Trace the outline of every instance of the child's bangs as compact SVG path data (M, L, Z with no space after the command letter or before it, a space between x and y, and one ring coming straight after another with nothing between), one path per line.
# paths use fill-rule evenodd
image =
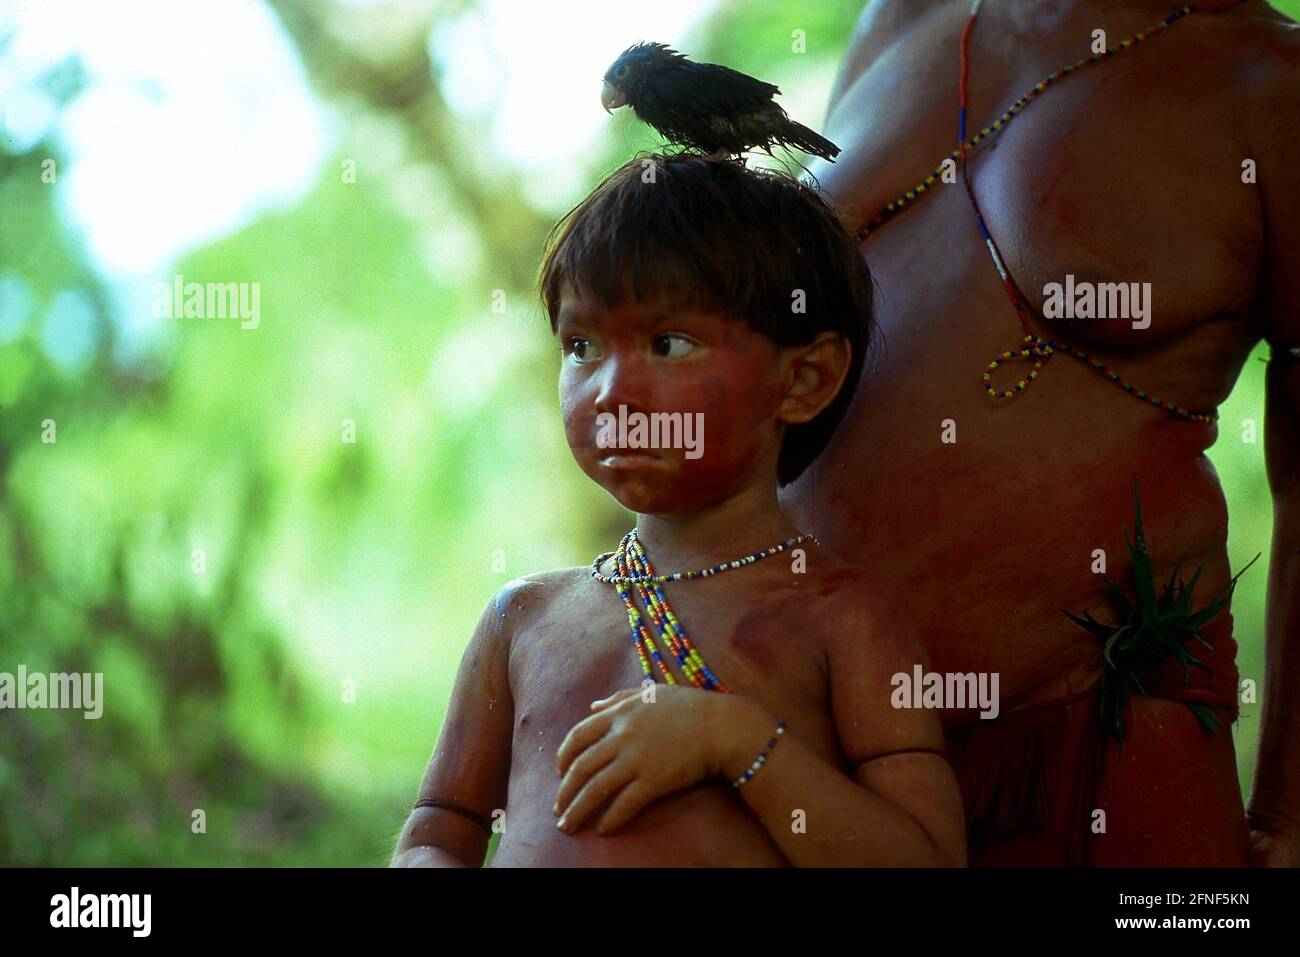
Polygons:
M584 202L572 210L552 231L553 244L545 258L539 284L554 330L563 284L568 282L607 309L632 301L669 304L739 317L748 315L755 299L763 299L763 292L755 287L762 257L743 252L735 237L754 233L725 208L724 194L706 163L697 160L661 170L659 183L642 183L639 166L629 165L615 172Z
M736 303L729 289L719 287L719 271L725 276L725 271L710 267L701 249L680 235L670 239L651 229L638 229L634 223L625 223L601 244L571 243L571 262L560 264L557 271L586 297L592 298L604 308L611 309L631 302L697 309L736 316ZM558 296L552 314L558 314Z

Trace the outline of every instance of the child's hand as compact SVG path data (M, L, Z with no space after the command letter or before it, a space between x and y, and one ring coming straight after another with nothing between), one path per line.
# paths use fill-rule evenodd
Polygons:
M592 704L594 714L574 725L557 751L557 768L562 777L554 811L561 816L558 826L567 833L575 833L606 800L614 799L596 826L601 835L615 832L655 799L722 773L715 719L725 699L736 696L684 685L655 684L653 700L643 699L643 686L624 689Z

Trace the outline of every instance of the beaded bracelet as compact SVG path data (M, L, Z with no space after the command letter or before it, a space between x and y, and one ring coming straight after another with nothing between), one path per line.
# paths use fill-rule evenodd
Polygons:
M773 735L763 752L759 754L749 768L738 778L732 782L733 787L738 788L749 781L764 764L768 756L784 732L787 722L783 718L778 724Z

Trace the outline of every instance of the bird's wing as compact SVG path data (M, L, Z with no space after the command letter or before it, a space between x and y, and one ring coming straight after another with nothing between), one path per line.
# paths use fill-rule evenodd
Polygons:
M665 71L656 80L655 91L664 102L686 105L694 111L709 114L745 114L772 107L772 96L781 94L778 87L722 65L701 63L684 65Z

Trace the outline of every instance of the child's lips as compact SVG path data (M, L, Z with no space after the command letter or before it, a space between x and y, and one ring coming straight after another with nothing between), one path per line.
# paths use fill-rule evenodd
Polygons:
M603 455L599 460L600 465L608 469L618 471L634 470L655 467L662 461L657 453L645 450L631 450L625 449Z

